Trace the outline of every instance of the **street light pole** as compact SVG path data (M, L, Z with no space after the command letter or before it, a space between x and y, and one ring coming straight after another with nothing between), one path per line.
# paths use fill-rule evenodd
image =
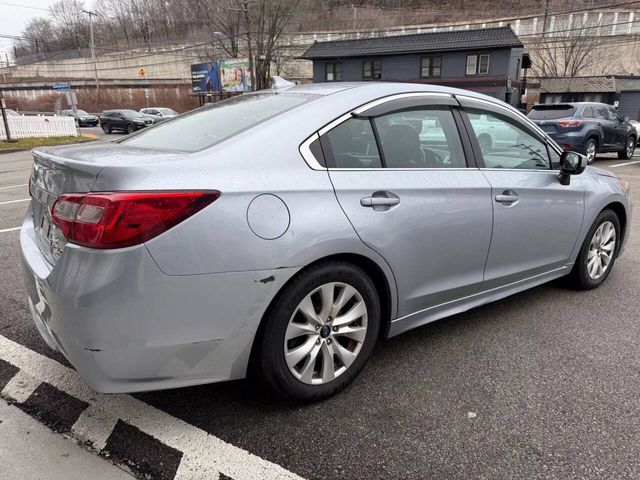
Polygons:
M100 101L100 91L98 75L96 59L95 52L94 33L93 24L93 17L98 15L94 12L86 10L81 10L85 13L89 15L90 21L90 47L92 60L94 67L94 75L96 88L97 100Z

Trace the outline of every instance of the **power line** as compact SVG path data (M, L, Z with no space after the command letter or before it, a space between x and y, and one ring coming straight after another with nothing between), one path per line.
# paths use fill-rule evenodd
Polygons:
M0 5L23 8L37 10L50 12L48 8L37 7L33 6L23 5L7 2L0 1Z

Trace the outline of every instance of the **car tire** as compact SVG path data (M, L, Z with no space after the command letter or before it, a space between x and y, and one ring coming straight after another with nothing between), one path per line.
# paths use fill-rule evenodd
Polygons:
M594 137L587 140L585 147L585 155L587 158L587 164L592 164L595 159L597 154L598 144Z
M636 144L636 139L632 136L630 136L625 143L625 147L623 151L618 152L618 159L628 159L632 158L635 150Z
M126 133L129 134L134 133L136 130L135 126L132 124L127 124L126 129Z
M335 394L347 386L359 373L372 353L379 334L381 313L380 302L375 286L367 273L356 265L339 261L332 261L318 264L298 274L277 296L265 315L255 356L253 372L266 388L279 397L290 401L304 403L320 401ZM301 306L305 306L307 313L312 309L311 318L303 315ZM349 322L347 312L355 318ZM332 296L331 303L322 302ZM360 313L364 315L355 317L354 312ZM317 321L324 316L326 321Z
M569 286L581 290L589 290L597 287L605 281L613 268L619 248L621 237L621 229L619 219L617 215L614 211L607 209L600 213L589 230L586 236L569 278ZM614 235L612 244L604 244L602 239L605 239L607 234L600 234L599 239L596 233L601 232L608 232L607 228L613 228ZM593 262L600 262L600 265L606 265L603 270L594 277L592 268ZM610 251L610 259L606 255L606 251Z
M101 127L105 134L110 134L112 130L111 126L108 124L102 123Z

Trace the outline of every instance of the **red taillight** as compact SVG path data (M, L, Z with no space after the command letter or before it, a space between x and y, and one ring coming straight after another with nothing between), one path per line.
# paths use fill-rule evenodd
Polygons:
M120 248L135 245L149 240L183 221L219 198L221 192L215 191L183 192L178 190L167 192L128 192L69 194L61 195L54 204L52 210L52 220L61 230L69 242L88 247L100 249Z
M558 121L558 125L559 125L566 128L567 127L578 127L582 126L582 121L578 120L568 120L564 121Z

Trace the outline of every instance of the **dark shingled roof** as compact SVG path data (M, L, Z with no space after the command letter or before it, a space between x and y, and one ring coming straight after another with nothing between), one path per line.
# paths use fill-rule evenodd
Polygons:
M444 51L507 47L522 47L523 45L510 26L489 28L433 32L404 35L344 40L316 42L301 56L305 59L314 59L337 58L412 53L440 52Z

